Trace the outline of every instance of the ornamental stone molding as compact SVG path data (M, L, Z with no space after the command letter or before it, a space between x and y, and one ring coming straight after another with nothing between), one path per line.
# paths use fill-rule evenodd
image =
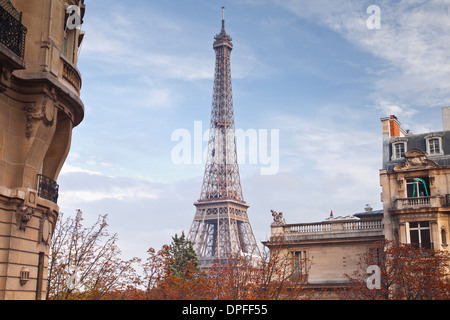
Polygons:
M27 120L26 125L26 134L27 138L30 138L32 133L33 121L41 121L45 124L43 125L52 127L55 121L57 96L54 88L49 94L45 94L39 111L34 104L27 105L25 108L25 115Z
M40 220L39 229L39 234L38 243L42 244L49 245L49 240L51 239L52 229L52 223L51 221L52 211L53 210L49 209L48 210L44 212Z
M271 226L282 226L286 224L286 222L284 218L283 217L283 213L281 212L277 212L273 210L271 210L272 215L273 219L273 224L272 222Z
M21 230L25 231L27 226L27 225L31 219L34 213L34 209L25 205L21 204L16 211L16 217L17 221L18 229Z
M427 153L424 152L418 149L411 149L405 153L404 158L405 156L405 161L398 164L394 167L394 172L413 170L419 170L437 168L438 166L434 161L427 159Z

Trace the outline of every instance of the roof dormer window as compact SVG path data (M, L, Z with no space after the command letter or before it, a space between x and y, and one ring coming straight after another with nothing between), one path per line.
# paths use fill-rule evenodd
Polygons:
M402 141L397 142L393 143L392 144L392 160L403 158L405 154L406 150L406 142Z
M444 154L442 144L442 135L433 134L425 137L426 141L426 151L428 155L442 155Z

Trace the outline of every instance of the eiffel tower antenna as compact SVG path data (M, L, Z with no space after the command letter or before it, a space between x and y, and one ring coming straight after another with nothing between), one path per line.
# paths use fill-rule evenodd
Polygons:
M199 201L195 202L196 212L189 232L188 238L193 244L203 268L208 268L213 262L226 263L233 255L260 256L260 252L247 214L248 205L244 200L240 178L236 146L231 71L230 57L233 46L231 37L225 31L224 7L222 7L222 28L220 33L216 35L213 46L216 55L214 85L207 159L202 187Z
M225 27L225 19L224 15L225 7L222 7L222 28L224 31Z

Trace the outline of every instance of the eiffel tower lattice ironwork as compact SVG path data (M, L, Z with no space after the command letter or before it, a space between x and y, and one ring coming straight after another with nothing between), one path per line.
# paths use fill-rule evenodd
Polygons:
M222 28L220 33L215 36L214 48L216 56L213 96L207 159L200 199L195 203L196 213L189 232L188 238L193 244L203 268L207 268L214 262L224 263L234 255L260 256L260 252L247 214L248 204L244 201L237 158L232 90L230 57L233 47L231 38L225 31L224 15L222 10Z

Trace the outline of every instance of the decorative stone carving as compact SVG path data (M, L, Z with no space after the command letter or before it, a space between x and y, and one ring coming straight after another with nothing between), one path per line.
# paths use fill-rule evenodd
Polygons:
M9 85L10 75L9 71L5 67L0 64L0 93L2 93L6 91Z
M401 171L414 170L433 168L439 167L434 161L427 159L427 154L419 149L412 149L407 151L404 156L406 161L398 164L393 168L395 172Z
M28 223L31 219L34 213L34 209L30 207L23 205L21 205L16 211L16 213L18 229L21 230L25 231L26 228Z
M52 211L49 208L47 211L43 213L41 220L40 218L39 235L38 242L47 245L49 244L49 240L51 239L51 235L52 231L50 218L51 218Z
M26 267L22 267L21 272L20 270L20 275L19 277L21 286L24 286L30 279L30 270Z
M351 215L346 215L348 216L343 216L331 217L324 219L327 221L341 221L346 220L344 221L351 220L360 220L356 217Z
M273 220L274 222L270 225L275 226L281 226L286 224L284 217L283 219L283 214L284 213L280 212L279 213L273 210L271 210L272 216L273 216Z
M42 104L41 109L38 111L35 105L29 105L25 107L27 123L26 126L26 136L29 138L32 132L33 120L42 120L45 125L50 127L54 124L56 111L55 104L57 100L57 96L54 89L48 93L44 96Z

